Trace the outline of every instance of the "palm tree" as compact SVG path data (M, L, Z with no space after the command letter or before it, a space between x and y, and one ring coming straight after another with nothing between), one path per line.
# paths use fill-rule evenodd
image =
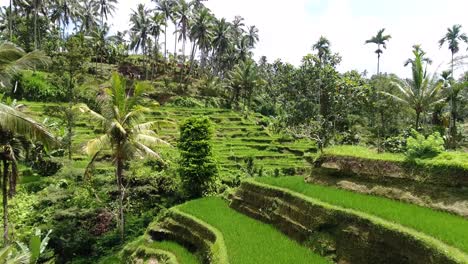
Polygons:
M178 9L180 8L178 4L178 1L174 0L173 1L171 7L171 19L174 25L174 58L177 62L177 49L178 39L177 35L179 31L178 28L178 18L179 20L178 13L179 15Z
M163 28L166 22L165 21L164 14L158 12L154 12L156 13L152 16L150 23L150 28L149 30L152 37L153 35L154 41L154 55L155 61L156 59L155 65L157 65L158 61L160 47L159 44L159 39L160 35L164 32L164 28ZM151 75L153 78L154 69L152 66L152 71Z
M143 95L147 87L142 83L137 83L133 90L133 95L127 92L126 80L114 72L111 82L111 87L106 90L106 96L103 102L100 114L91 110L85 105L78 106L82 112L90 114L102 124L105 132L106 133L88 142L84 150L94 161L96 156L104 149L110 147L112 151L113 160L115 164L115 173L117 186L119 193L119 224L122 242L124 241L125 221L123 204L126 193L124 174L124 166L126 162L133 158L147 156L162 159L158 154L150 148L159 144L169 145L168 143L158 138L152 129L157 122L149 122L143 123L145 113L149 110L139 105Z
M213 37L212 41L213 51L213 55L214 55L216 51L216 57L221 58L226 52L230 46L231 44L231 38L230 34L231 30L231 25L227 22L225 18L220 19L222 20L215 20L213 31ZM219 63L219 58L218 61Z
M440 47L441 47L446 43L448 43L448 47L451 52L452 57L451 58L452 72L452 76L454 76L454 55L459 52L459 47L460 41L467 43L468 43L468 36L464 33L461 32L462 25L453 25L452 28L448 28L446 33L445 35L439 42Z
M74 22L78 14L77 15L78 2L75 0L54 0L52 9L51 20L53 22L57 22L59 30L63 31L62 32L62 38L65 38L65 33L66 27L71 23L69 22Z
M92 1L83 1L81 5L79 6L79 10L78 12L80 17L79 19L81 23L80 30L82 32L88 33L92 31L93 29L97 27L98 23L95 18L98 16L98 9L94 2Z
M258 33L259 32L258 28L255 27L257 26L250 26L248 29L248 35L247 35L249 40L249 44L251 48L253 48L258 40L259 40L259 36Z
M167 24L168 20L172 18L174 1L172 0L155 0L156 2L156 10L157 10L163 13L165 18L165 31L164 29L165 37L164 45L165 49L164 52L164 56L167 60Z
M406 104L415 110L416 116L415 125L416 129L420 129L420 120L421 114L425 112L438 103L443 102L444 98L441 98L441 94L440 92L443 85L441 82L436 82L435 77L431 78L428 78L423 66L423 61L425 53L419 49L416 48L412 51L415 57L412 64L412 80L410 81L402 80L393 82L393 85L398 88L400 94L392 94L385 92L382 93L398 101Z
M183 62L185 62L185 49L187 37L188 32L190 24L190 18L191 12L189 3L188 3L184 0L179 0L178 4L179 8L177 10L177 15L179 19L177 25L179 33L179 41L182 41L182 46Z
M2 186L3 202L4 241L8 242L8 190L6 189L10 180L10 191L14 192L17 175L16 165L17 157L14 146L17 144L11 144L16 141L14 134L18 134L22 136L41 141L47 144L56 143L55 137L48 132L46 128L37 122L20 112L16 109L2 103L0 103L0 129L3 135L0 144L1 150L0 155L0 159L3 163L3 182ZM9 82L10 78L20 71L26 69L42 64L46 64L48 60L42 52L34 51L36 52L26 53L21 49L10 43L4 43L0 45L0 78L2 87ZM12 172L10 172L10 165L12 168Z
M189 73L190 75L192 69L196 51L197 45L203 53L207 53L211 45L212 31L212 26L213 16L207 8L203 8L194 14L193 23L190 29L190 38L193 44L192 48L191 57L191 64Z
M255 89L260 83L260 77L259 79L257 68L253 60L242 61L236 65L230 75L230 85L233 92L231 99L231 104L235 103L237 108L239 101L239 97L244 93L244 99L249 107L252 99L252 96Z
M330 46L331 46L330 42L326 37L322 36L321 36L318 41L314 44L312 48L313 50L317 50L318 56L319 59L322 65L325 64L329 57L331 53Z
M451 52L451 66L452 78L456 77L454 76L454 55L459 52L459 48L460 42L468 43L468 36L464 33L461 32L462 25L453 25L452 28L448 28L445 36L439 41L440 47L441 47L446 43L448 43L448 47ZM454 138L455 138L457 133L456 122L456 115L455 96L454 98L455 93L451 92L450 95L450 101L451 115L449 131L451 144L453 146L455 142Z
M378 58L377 69L377 75L381 74L380 73L380 58L383 51L381 48L382 46L385 50L386 48L386 42L391 39L391 35L384 35L385 28L384 30L384 28L380 30L379 30L376 36L374 36L370 39L365 42L365 44L371 43L376 44L378 48L377 49L375 52L376 53Z
M146 51L146 44L149 36L150 30L151 22L149 18L149 12L146 8L144 4L139 4L136 11L132 9L132 13L130 16L130 26L131 24L130 32L134 34L131 40L130 48L136 52L141 49L144 55Z
M32 0L31 4L34 11L34 49L36 49L38 48L38 44L37 27L37 20L39 11L44 3L44 0Z
M105 25L104 24L104 16L106 20L108 19L108 15L112 16L112 15L115 11L116 7L114 6L118 4L118 0L97 0L96 5L101 17L101 26Z

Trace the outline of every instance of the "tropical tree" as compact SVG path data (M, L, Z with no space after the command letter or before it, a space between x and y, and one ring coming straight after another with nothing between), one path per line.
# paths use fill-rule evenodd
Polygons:
M317 50L317 55L321 63L321 64L325 64L331 54L330 46L331 46L330 42L326 37L322 36L321 36L318 41L314 44L312 48L313 50Z
M112 16L115 11L116 7L114 6L118 4L118 0L97 0L96 4L98 9L98 11L101 17L101 26L104 26L104 17L107 21L108 18L108 15Z
M190 19L191 13L190 4L184 0L179 0L178 5L177 13L178 21L177 26L179 33L179 41L182 41L182 48L183 60L185 63L185 50L186 42L190 25Z
M451 74L454 79L454 55L459 52L460 46L460 42L468 43L468 36L464 33L461 32L462 25L453 25L452 28L448 28L447 32L443 38L439 42L441 48L446 42L448 45L448 47L451 52ZM455 138L457 133L456 120L456 97L459 92L457 89L450 89L450 93L449 97L450 101L451 114L449 131L451 146L452 148L456 142ZM449 87L458 87L452 85Z
M255 27L257 26L250 26L248 29L248 38L250 47L253 48L258 40L259 40L259 37L258 32L259 32L258 28Z
M4 241L8 242L8 184L10 181L10 189L13 194L17 176L17 156L18 152L16 148L17 144L13 144L18 137L13 136L16 134L49 144L56 143L55 137L47 131L47 129L39 123L28 117L14 108L6 104L0 103L0 130L3 136L0 145L0 159L3 164L3 176L2 187L3 207ZM26 53L21 49L10 43L4 43L0 45L0 78L2 86L8 83L12 76L22 70L31 68L38 65L45 64L49 61L42 52L34 51L36 52ZM9 171L11 166L12 172Z
M65 32L66 28L70 23L75 21L77 16L78 16L77 12L78 8L78 2L75 0L54 0L52 6L51 22L57 22L59 30L62 30L62 38L66 37L65 36Z
M124 207L124 202L126 195L126 190L124 174L125 163L133 158L146 156L161 159L160 155L150 148L160 144L169 145L168 143L158 138L153 129L157 122L143 122L145 113L149 110L139 105L143 95L148 88L142 83L136 83L131 96L127 91L126 80L114 72L111 82L111 86L106 90L106 94L102 104L100 114L91 110L85 105L80 105L79 108L83 113L87 113L103 124L104 132L106 133L88 142L84 149L93 162L98 154L105 148L111 148L115 170L116 181L119 194L118 203L119 226L122 242L124 239L125 226Z
M136 52L141 49L143 54L145 54L147 45L148 38L150 34L151 21L149 18L149 11L144 4L139 4L136 11L132 9L132 13L130 16L130 24L131 26L130 31L131 37L130 48Z
M384 28L380 30L379 30L376 36L374 36L370 39L365 42L365 44L371 43L376 44L378 48L377 49L375 52L376 53L378 58L377 69L377 75L381 74L380 73L380 59L382 52L383 54L382 46L385 50L386 48L386 42L390 40L391 39L391 35L384 35L385 28L384 30Z
M413 59L412 68L412 80L398 80L393 82L393 85L398 88L399 94L392 94L385 92L381 92L397 101L407 104L415 111L416 115L415 125L416 129L420 128L421 115L431 108L433 106L445 100L441 96L440 92L443 85L442 83L435 80L435 77L429 78L424 68L423 63L425 53L419 49L414 48L413 53L415 58Z
M192 49L191 56L191 60L190 73L193 66L193 63L195 56L197 45L203 53L207 53L211 46L212 30L212 25L213 17L208 8L202 8L194 14L193 23L190 29L190 38L193 44Z
M252 60L245 60L247 61L242 61L237 65L235 66L230 75L230 86L232 90L231 104L234 103L238 106L240 97L242 94L244 97L244 103L248 106L250 106L253 94L257 87L261 84L261 80L258 74L258 71L254 61Z
M452 28L448 28L446 33L443 38L439 40L439 44L441 48L446 42L448 45L448 47L451 52L451 56L452 76L454 76L454 55L459 52L460 47L460 42L463 42L468 43L468 36L464 33L461 32L462 25L453 25Z
M80 31L86 33L88 33L98 26L98 23L96 19L99 13L98 12L98 8L93 1L83 1L79 7L78 9L80 25Z
M164 15L165 21L165 31L164 29L165 37L164 45L165 49L164 52L164 56L167 60L167 24L169 19L172 19L173 13L174 1L172 0L155 0L156 4L156 10L160 11Z

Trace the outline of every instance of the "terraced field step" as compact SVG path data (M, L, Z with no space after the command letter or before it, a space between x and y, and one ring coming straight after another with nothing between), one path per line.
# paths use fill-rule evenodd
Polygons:
M295 263L299 264L304 263L330 263L328 260L315 254L310 250L285 236L271 226L248 217L228 207L228 202L219 198L212 197L191 201L178 207L178 209L203 221L220 231L224 239L230 264L248 264L267 263L284 264Z
M394 238L374 238L379 243L393 243L396 239L402 243L411 242L408 246L412 246L416 249L420 249L427 254L425 258L435 253L432 263L468 263L468 221L464 218L414 205L379 197L360 194L333 188L305 183L303 177L284 177L282 178L258 178L254 181L249 181L243 184L241 189L238 193L234 205L242 205L241 210L247 206L249 211L265 212L266 215L260 215L261 219L267 222L275 218L274 214L278 210L285 214L292 214L298 219L302 220L305 225L311 225L311 230L324 228L319 226L335 227L330 229L339 228L348 221L347 212L356 219L369 219L356 221L362 225L365 221L373 222L376 227L380 226L385 228L369 233L381 236L391 231ZM394 248L395 252L406 252L405 254L417 254L413 252L409 252L401 245ZM289 200L294 201L287 206L282 206L276 199ZM272 208L273 212L263 211L259 208ZM365 230L358 231L359 227L354 232L366 234ZM439 262L446 257L452 260L445 262ZM435 256L442 258L437 262ZM331 208L329 212L324 212L327 208ZM387 251L391 251L391 246L388 246ZM368 228L374 226L367 224ZM284 223L278 226L283 227ZM310 204L303 208L302 206Z

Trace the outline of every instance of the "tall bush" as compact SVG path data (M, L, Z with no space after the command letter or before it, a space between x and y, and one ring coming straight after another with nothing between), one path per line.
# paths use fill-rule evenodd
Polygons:
M205 117L193 117L186 120L180 127L180 139L178 145L181 155L179 172L186 195L190 198L200 197L213 191L215 187L215 180L218 173L218 169L215 160L213 156L211 139L214 131L211 121Z
M423 158L429 158L434 157L444 151L444 140L441 135L437 132L433 133L433 134L426 137L414 130L412 132L412 136L407 139L407 150L406 155L408 159Z

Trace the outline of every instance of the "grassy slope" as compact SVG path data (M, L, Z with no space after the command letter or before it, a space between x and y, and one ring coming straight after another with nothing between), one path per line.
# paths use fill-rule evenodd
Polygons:
M216 133L214 140L214 152L219 162L222 176L232 176L246 167L245 159L253 156L255 167L264 169L264 175L272 175L275 168L282 169L304 169L309 167L303 156L304 152L315 151L315 146L311 141L303 140L283 142L279 136L270 134L267 130L256 124L255 119L261 116L246 118L236 112L224 109L200 108L160 107L154 106L148 117L148 121L156 120L167 121L172 123L161 123L159 129L160 136L170 142L175 146L179 133L178 125L187 118L194 115L201 115L210 117L214 124ZM74 139L75 158L84 159L83 164L73 164L78 168L85 167L87 159L80 151L85 141L95 138L94 127L97 123L85 118L79 118L76 123L76 135ZM44 106L58 105L53 103L22 102L28 107L27 112L37 119L41 121L48 117L43 114ZM106 164L98 164L95 168L105 168L110 166ZM50 120L60 122L55 117Z
M196 256L191 253L186 249L182 246L174 242L168 241L163 241L161 242L153 242L149 244L146 244L147 247L151 248L164 250L173 253L176 257L179 263L188 264L196 264L200 263Z
M463 218L446 213L436 211L426 208L378 197L360 194L328 187L321 186L305 183L303 177L289 177L287 178L259 178L257 181L279 187L285 188L322 201L331 204L360 211L371 214L416 230L441 240L468 253L468 221Z
M314 254L313 252L291 240L269 225L267 225L243 215L228 207L227 202L219 198L203 198L205 199L195 200L182 205L178 208L184 212L192 215L202 220L216 228L223 234L231 264L266 263L286 264L287 263L329 263L328 261Z
M378 160L396 161L401 162L405 161L405 157L404 154L386 153L379 153L375 150L369 149L365 147L357 146L334 146L324 150L324 153L339 156L346 156L362 158ZM445 152L435 157L428 159L419 159L415 162L430 166L433 165L439 165L460 167L468 170L468 153L464 152Z

